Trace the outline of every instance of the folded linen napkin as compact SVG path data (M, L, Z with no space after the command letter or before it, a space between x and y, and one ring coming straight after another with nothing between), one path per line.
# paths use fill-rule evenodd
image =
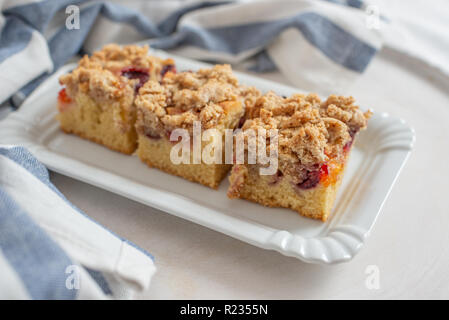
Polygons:
M0 146L0 271L0 299L90 299L131 298L135 292L148 289L151 278L156 269L154 265L152 256L132 243L117 236L94 221L68 201L50 181L47 169L24 148Z

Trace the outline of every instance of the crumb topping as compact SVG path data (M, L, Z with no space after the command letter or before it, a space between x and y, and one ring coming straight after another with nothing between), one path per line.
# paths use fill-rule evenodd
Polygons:
M244 131L250 129L256 131L262 128L266 130L278 129L278 135L279 164L281 171L295 171L290 173L297 176L302 172L304 167L313 168L318 164L340 155L344 147L360 129L366 128L368 118L372 115L370 111L364 113L355 105L353 97L344 97L332 95L323 103L316 94L303 95L295 94L288 98L281 97L270 91L258 99L256 103L248 108L246 114L247 120L241 129Z
M94 52L89 58L86 54L80 62L80 67L91 68L98 68L98 67L112 71L118 71L127 66L133 66L141 68L150 68L160 59L148 55L149 46L142 46L130 45L122 47L116 44L110 44L105 46L101 50Z
M251 101L255 101L256 89L239 86L237 78L232 73L230 65L217 65L212 68L202 69L196 72L186 72L176 73L168 72L161 82L149 81L140 89L136 102L138 109L138 121L137 126L140 131L153 136L166 134L177 128L187 129L192 135L193 121L201 121L202 129L217 128L235 128L243 114L245 105L250 105Z
M151 79L159 81L162 77L161 72L165 65L173 65L174 63L172 59L163 60L157 57L149 56L148 53L149 47L132 45L122 47L115 44L111 44L105 46L99 51L93 53L90 57L86 55L80 60L78 67L68 74L61 76L59 80L61 84L66 86L67 92L70 97L74 97L77 93L79 89L100 103L119 99L125 96L132 95L132 91L141 84L142 79ZM141 74L147 74L147 78L141 75L141 77L129 76L130 70L134 71L138 70Z

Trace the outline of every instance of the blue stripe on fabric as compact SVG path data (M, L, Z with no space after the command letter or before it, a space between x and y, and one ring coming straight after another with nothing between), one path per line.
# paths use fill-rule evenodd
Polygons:
M29 94L35 89L51 75L50 73L46 72L45 72L27 84L19 90L20 91L13 96L12 96L9 102L13 108L13 109L17 110ZM56 68L53 70L57 70Z
M363 1L359 0L347 0L346 3L348 6L360 9L364 7L365 3Z
M323 1L330 2L336 4L352 7L358 9L362 9L365 5L365 3L361 0L325 0Z
M59 246L47 235L7 193L0 188L0 247L5 257L21 279L31 298L36 299L75 299L77 294L77 290L71 290L66 287L66 282L67 276L65 272L67 267L74 264Z
M85 267L84 266L85 269L96 283L97 283L102 290L104 294L108 295L112 295L113 293L106 279L102 273L98 271Z
M326 18L318 14L309 12L300 15L301 18L295 21L297 27L302 32L306 39L321 51L329 58L335 62L351 70L362 73L366 68L371 60L377 52L377 49L360 40L350 33L346 31Z
M110 230L106 228L86 214L70 202L50 181L48 171L45 166L36 159L28 150L23 147L13 147L9 148L0 148L0 155L7 157L23 167L36 177L53 191L59 196L71 207L79 213L87 218L108 232L115 237L135 248L150 258L154 261L154 257L150 253L128 240L121 237Z
M176 31L177 24L182 17L186 14L196 10L201 9L233 3L236 1L204 1L193 5L184 7L172 13L162 22L158 25L158 29L159 29L162 35L167 35Z
M256 61L254 65L249 68L250 71L259 72L271 72L277 70L277 66L275 64L271 59L266 50L263 50L254 57Z
M167 49L183 45L193 45L208 50L236 54L252 49L266 46L272 41L283 31L289 28L295 28L301 32L307 40L330 59L347 68L357 72L363 72L377 51L374 47L368 45L326 18L316 13L306 12L282 20L216 28L202 29L192 26L184 26L177 34L157 40L152 46L161 49Z
M12 147L10 148L0 148L0 154L12 160L24 168L39 179L41 181L45 183L49 180L49 176L48 171L44 165L40 162L26 149L22 147Z
M123 22L128 24L132 26L142 34L148 37L157 37L162 35L155 24L151 21L144 15L132 9L122 6L118 4L108 3L101 3L101 14L105 17L115 22Z
M32 35L33 29L27 25L21 20L16 17L6 17L3 27L0 34L0 63L7 58L23 50L28 44L30 40Z
M218 1L214 2L206 1L207 2L202 2L189 6L184 7L172 13L162 22L157 26L144 15L132 9L123 6L119 4L109 3L101 3L101 15L115 22L123 22L132 26L143 35L150 38L165 36L175 31L178 23L182 16L196 10L231 3L234 1Z

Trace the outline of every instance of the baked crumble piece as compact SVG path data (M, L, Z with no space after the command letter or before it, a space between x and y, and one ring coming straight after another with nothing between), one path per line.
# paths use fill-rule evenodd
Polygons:
M278 168L276 173L272 175L260 175L260 164L250 164L246 161L242 164L234 164L229 178L230 184L228 191L228 197L246 199L272 207L281 207L290 208L305 216L325 221L329 217L350 151L355 137L360 130L365 128L368 120L371 115L370 111L364 113L355 105L353 97L345 97L333 95L323 102L316 94L303 95L297 94L286 99L270 92L257 99L256 103L246 109L246 120L242 128L243 132L250 129L256 131L278 129ZM248 152L246 141L244 152ZM266 145L270 148L269 138Z
M159 58L148 55L148 46L141 47L133 45L122 46L111 44L94 53L90 57L86 55L81 59L77 68L68 74L61 76L59 80L64 87L59 93L58 100L58 118L62 130L68 133L73 133L82 137L106 146L114 150L129 154L135 151L137 144L137 135L135 130L136 110L134 103L135 98L143 84L150 80L160 81L168 71L175 71L174 63L172 59L163 60Z
M170 160L170 152L175 142L170 141L170 135L174 129L184 129L190 137L190 142L193 142L193 131L194 123L200 123L202 132L208 129L217 129L223 142L225 129L233 129L237 127L244 113L245 104L251 106L251 101L255 101L254 96L258 94L257 89L238 86L238 82L229 65L217 65L212 68L200 70L196 72L167 73L161 82L149 81L140 89L140 93L136 100L137 112L137 129L139 145L137 153L141 160L151 167L155 167L164 171L216 189L233 164L225 164L224 153L222 153L222 163L205 163L202 158L199 164L194 162L193 157L194 152L190 152L190 162L175 164ZM202 154L207 142L202 141L200 146Z

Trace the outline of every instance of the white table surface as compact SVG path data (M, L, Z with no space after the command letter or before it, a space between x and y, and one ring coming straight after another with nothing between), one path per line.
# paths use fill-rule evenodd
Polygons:
M137 298L160 299L271 299L404 298L449 298L449 211L445 202L449 188L449 144L447 138L449 134L449 81L417 61L400 57L388 50L383 50L360 79L348 91L364 106L387 112L405 119L415 128L417 137L415 148L395 186L365 246L353 260L347 263L331 266L323 266L304 263L296 259L283 256L276 252L257 248L224 235L100 189L52 172L52 181L70 200L90 216L121 236L134 242L154 255L158 269L148 292L139 294ZM371 290L366 286L368 266L378 266L380 288ZM262 77L288 83L279 73L272 73Z

